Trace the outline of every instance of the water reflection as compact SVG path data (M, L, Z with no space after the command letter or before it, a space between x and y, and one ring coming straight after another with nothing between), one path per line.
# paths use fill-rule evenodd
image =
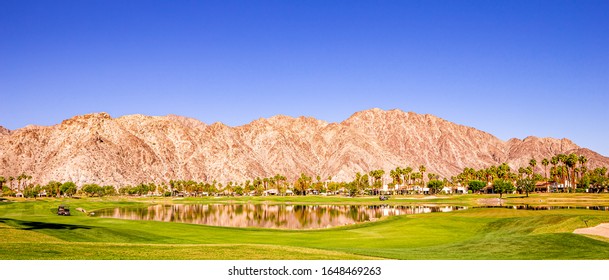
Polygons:
M515 205L511 206L479 206L473 208L504 208L508 209L527 210L548 210L569 209L575 209L590 210L609 211L609 206L547 206L527 205Z
M275 205L253 204L174 204L172 205L156 205L145 208L123 208L107 209L96 212L94 216L136 220L148 220L200 224L233 227L252 227L290 229L314 229L325 228L375 220L385 216L439 212L449 212L455 210L467 209L466 207L456 206L400 206L378 205L374 206L348 205Z

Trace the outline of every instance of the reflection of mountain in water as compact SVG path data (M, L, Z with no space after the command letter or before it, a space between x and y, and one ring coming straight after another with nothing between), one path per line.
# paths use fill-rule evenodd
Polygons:
M390 206L386 205L374 206L334 205L274 205L252 204L195 204L189 205L177 204L175 205L156 205L145 208L119 208L102 210L97 212L95 216L136 220L148 220L200 224L231 227L249 227L295 229L317 229L345 225L374 220L386 216L440 212L447 212L455 210L465 209L465 207L453 206Z

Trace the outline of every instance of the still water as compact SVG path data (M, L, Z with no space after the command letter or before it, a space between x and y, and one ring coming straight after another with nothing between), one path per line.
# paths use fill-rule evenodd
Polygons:
M249 227L287 229L313 229L326 228L377 220L382 217L399 215L438 212L448 212L456 210L466 209L466 207L456 206L391 206L385 205L379 206L361 205L282 205L248 204L174 204L170 205L156 205L144 208L122 208L106 209L95 212L94 216L102 217L137 220L146 220L200 224L216 226L237 227Z

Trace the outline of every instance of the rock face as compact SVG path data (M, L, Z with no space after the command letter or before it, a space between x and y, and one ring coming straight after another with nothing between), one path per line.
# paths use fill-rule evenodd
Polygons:
M10 134L10 131L7 129L1 126L0 127L0 136L6 135Z
M513 168L527 166L530 158L538 159L538 171L542 171L541 160L559 153L579 153L589 157L588 167L609 166L609 159L587 149L580 148L568 139L557 139L529 137L523 140L513 139L505 142L489 134L470 127L455 124L431 115L422 115L395 110L387 111L373 109L356 113L342 123L329 123L312 118L279 116L254 121L244 126L230 127L220 123L208 125L197 120L173 115L158 117L131 115L113 119L106 112L74 117L54 126L46 127L30 126L10 132L0 128L0 176L16 176L24 172L32 176L34 183L45 183L51 180L119 186L137 184L143 182L166 182L172 179L203 181L242 181L256 177L268 177L279 173L291 180L303 173L324 178L331 176L337 181L350 181L356 172L367 172L374 169L390 170L397 167L426 165L427 171L446 176L456 175L465 167L482 168L507 162Z

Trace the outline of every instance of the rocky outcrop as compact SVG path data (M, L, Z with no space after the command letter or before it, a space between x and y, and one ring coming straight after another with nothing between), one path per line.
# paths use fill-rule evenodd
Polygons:
M0 127L0 137L6 135L10 134L10 131L7 129L1 126Z
M46 183L51 180L119 186L137 184L141 182L166 182L173 179L228 182L281 174L293 180L302 173L325 178L332 176L336 181L351 180L356 172L367 172L374 169L390 170L397 167L425 165L428 171L447 177L458 173L465 167L482 168L507 162L514 168L527 165L531 157L538 160L538 170L543 170L540 160L561 153L575 152L589 157L588 167L609 166L609 159L587 149L583 149L567 139L557 139L529 137L522 140L514 139L504 142L490 134L430 115L373 109L356 113L342 123L328 123L314 118L279 116L256 120L240 127L230 127L220 123L208 125L194 119L172 115L161 117L134 115L112 118L106 112L74 117L55 126L41 127L30 126L10 132L0 128L0 176L15 176L24 172L32 176L34 182Z

